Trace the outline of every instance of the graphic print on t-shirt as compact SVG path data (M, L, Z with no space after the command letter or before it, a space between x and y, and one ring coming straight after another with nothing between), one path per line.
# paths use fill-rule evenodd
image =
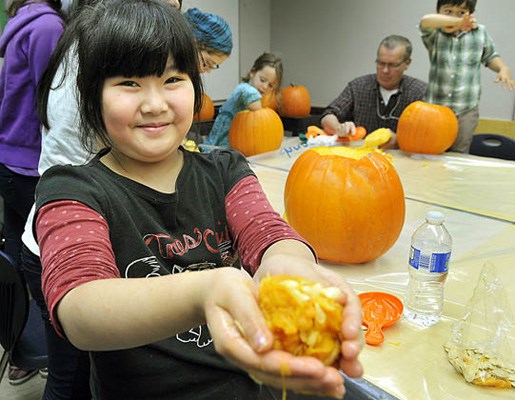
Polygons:
M195 227L192 234L183 234L181 238L173 237L167 234L145 234L143 240L153 253L160 256L150 256L132 261L125 269L125 278L144 277L148 278L171 274L181 273L187 271L198 271L220 267L234 266L238 257L232 246L233 242L227 227L216 232L211 229L202 229ZM195 343L198 348L206 347L213 341L206 326L201 325L176 335L176 339L182 343ZM193 263L183 266L176 263L190 259L198 260L218 252L220 259L219 264L208 261ZM172 265L166 264L166 261L175 261ZM219 226L223 225L218 221Z

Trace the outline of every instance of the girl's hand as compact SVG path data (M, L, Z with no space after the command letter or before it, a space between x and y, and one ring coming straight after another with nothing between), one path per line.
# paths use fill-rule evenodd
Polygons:
M258 280L268 274L272 275L283 274L303 277L312 281L321 283L325 286L331 286L338 287L343 294L344 316L343 314L342 337L340 367L346 374L352 377L358 377L362 375L363 369L358 357L363 345L361 333L362 313L360 300L348 283L342 276L317 264L313 259L309 259L303 254L301 248L288 255L282 254L276 254L269 256L263 258L261 265L254 279ZM307 248L299 242L296 243Z
M476 29L477 29L477 21L474 16L473 14L469 14L462 18L462 20L460 26L460 30L466 32Z
M257 286L244 272L231 268L221 268L214 271L210 293L206 295L205 308L206 318L215 347L218 353L237 366L247 371L255 381L280 388L284 386L295 391L311 392L340 398L344 395L343 378L335 368L324 366L320 361L313 358L306 358L297 357L282 351L272 350L273 339L257 303Z

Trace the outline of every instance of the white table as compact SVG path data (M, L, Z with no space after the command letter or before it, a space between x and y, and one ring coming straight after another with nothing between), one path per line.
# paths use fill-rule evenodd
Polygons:
M448 361L443 346L449 340L453 324L463 317L468 302L478 281L482 267L487 262L493 263L505 289L510 309L515 313L515 188L515 162L452 153L436 156L409 155L399 150L389 151L403 184L406 200L406 217L404 227L395 245L384 255L375 261L358 265L340 265L321 262L326 266L344 275L358 293L368 291L385 291L403 299L408 279L408 257L411 235L423 221L427 210L440 210L446 215L446 225L453 238L453 250L448 278L445 289L445 301L442 320L435 326L423 329L412 325L403 319L385 331L385 342L379 347L365 346L361 356L365 369L365 378L399 399L411 400L448 399L514 399L514 390L486 389L467 383ZM250 157L250 162L275 209L282 214L284 210L283 199L284 187L289 171L295 160L308 147L300 144L297 138L287 138L279 151ZM508 340L515 344L515 328L512 320Z

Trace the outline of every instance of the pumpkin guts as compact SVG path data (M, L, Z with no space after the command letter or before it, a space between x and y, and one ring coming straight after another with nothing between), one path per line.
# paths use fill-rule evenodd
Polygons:
M340 335L342 320L343 306L338 300L341 296L341 291L334 287L324 287L319 283L315 283L299 277L278 275L274 276L268 276L261 281L259 292L259 304L269 327L274 336L274 348L288 352L296 356L308 356L317 358L326 365L336 366L340 355Z

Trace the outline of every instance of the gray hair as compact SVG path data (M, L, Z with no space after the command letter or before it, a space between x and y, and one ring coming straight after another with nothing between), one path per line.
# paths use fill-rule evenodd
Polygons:
M378 50L382 47L389 49L393 49L402 46L405 48L404 60L408 60L411 58L412 50L412 45L409 39L403 36L399 35L389 35L381 41Z

